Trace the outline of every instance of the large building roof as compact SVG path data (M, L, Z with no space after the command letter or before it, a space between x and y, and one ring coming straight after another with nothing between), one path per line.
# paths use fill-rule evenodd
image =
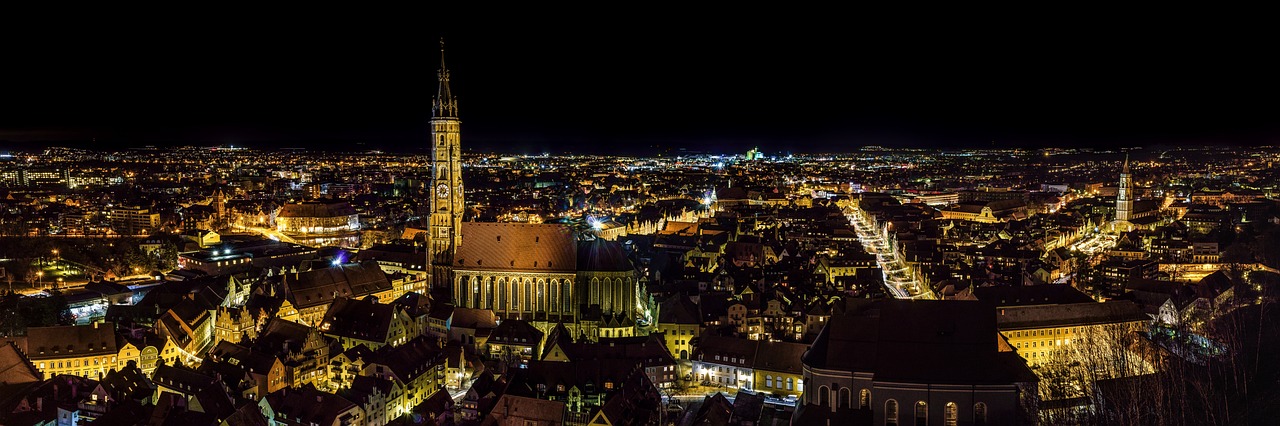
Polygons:
M305 386L300 388L293 389L285 388L269 394L266 397L268 403L278 416L295 419L300 424L337 424L341 416L353 409L358 407L355 403L341 396L320 391L311 386Z
M344 297L337 297L332 303L323 318L320 327L326 334L375 342L386 343L390 329L396 313L396 306L390 304L376 303L369 298L361 299L351 299Z
M303 272L285 279L285 283L296 307L301 309L330 303L336 297L358 298L391 289L392 285L386 275L376 263L369 262L361 264L343 265Z
M974 294L978 299L1000 307L1073 303L1086 303L1095 302L1092 298L1069 285L1050 284L1048 285L1024 286L993 286L977 287L973 289Z
M1084 326L1102 324L1114 324L1149 320L1150 318L1138 304L1126 300L1115 300L1102 303L1095 302L1048 305L1001 307L998 313L998 327L1002 330L1017 330L1056 327Z
M26 338L14 340L27 356L33 360L87 356L96 354L113 355L118 353L117 337L113 323L95 323L90 325L39 327L29 327Z
M625 271L630 271L634 268L621 244L598 238L597 239L581 242L578 247L577 269L583 271L602 271L606 272Z
M464 269L557 272L576 272L577 244L576 237L568 226L557 224L538 224L463 222L461 232L462 240L455 259L455 269Z
M306 217L329 217L352 216L357 214L356 209L346 202L331 203L311 202L288 204L283 206L277 216L283 218Z
M632 360L647 367L666 365L673 365L677 362L668 351L662 339L655 335L613 338L600 338L598 342L591 342L584 340L568 345L564 349L570 360L574 362L584 361L589 362L600 360Z
M755 358L754 368L760 370L798 374L802 373L801 364L795 361L802 358L809 346L803 343L760 341Z
M1003 356L998 352L995 308L989 303L960 301L915 301L850 299L843 314L833 316L802 359L803 363L812 368L871 373L879 380L940 384L1006 384L1036 380L1035 376L1017 356Z
M7 342L0 342L0 390L3 390L5 385L31 383L43 381L43 375L19 350L15 344Z

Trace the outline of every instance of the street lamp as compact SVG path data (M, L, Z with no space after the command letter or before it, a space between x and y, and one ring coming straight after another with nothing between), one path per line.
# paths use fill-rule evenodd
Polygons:
M42 279L44 274L43 271L38 271L37 274L39 282L40 287L43 287L43 283Z

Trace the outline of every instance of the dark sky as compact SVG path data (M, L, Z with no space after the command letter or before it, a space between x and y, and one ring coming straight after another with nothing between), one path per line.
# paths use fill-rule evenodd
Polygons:
M707 13L628 13L581 10L570 13L511 11L502 18L447 11L330 11L313 16L232 14L224 19L76 23L42 26L5 41L4 91L0 96L0 140L14 146L97 139L97 146L245 144L256 146L406 150L425 140L438 60L438 37L445 36L467 148L521 152L641 153L681 148L736 152L757 145L769 152L833 152L871 145L927 147L995 146L999 147L1165 145L1216 143L1249 145L1277 143L1277 71L1273 30L1251 23L1191 14L1180 19L1157 19L1147 15L1106 18L1030 14L1020 19L961 19L942 12L928 19L913 15L830 16L835 11L762 12L746 18Z

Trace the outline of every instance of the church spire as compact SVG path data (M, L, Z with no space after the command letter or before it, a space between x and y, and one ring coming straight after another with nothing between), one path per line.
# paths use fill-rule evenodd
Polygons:
M1123 166L1122 173L1127 174L1129 173L1129 155L1127 152L1126 154Z
M456 98L452 95L449 82L449 72L445 64L444 49L444 40L442 36L440 40L440 67L438 71L438 89L437 94L433 101L432 110L433 117L457 117L457 103Z

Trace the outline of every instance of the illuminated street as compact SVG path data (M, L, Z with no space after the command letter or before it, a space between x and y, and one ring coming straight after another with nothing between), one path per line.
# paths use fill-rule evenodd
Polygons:
M888 244L881 233L864 217L865 215L860 209L854 208L851 214L846 215L854 226L861 244L866 251L876 256L877 262L883 271L883 277L886 287L895 298L904 299L935 299L932 291L926 286L921 284L900 259L900 254Z

